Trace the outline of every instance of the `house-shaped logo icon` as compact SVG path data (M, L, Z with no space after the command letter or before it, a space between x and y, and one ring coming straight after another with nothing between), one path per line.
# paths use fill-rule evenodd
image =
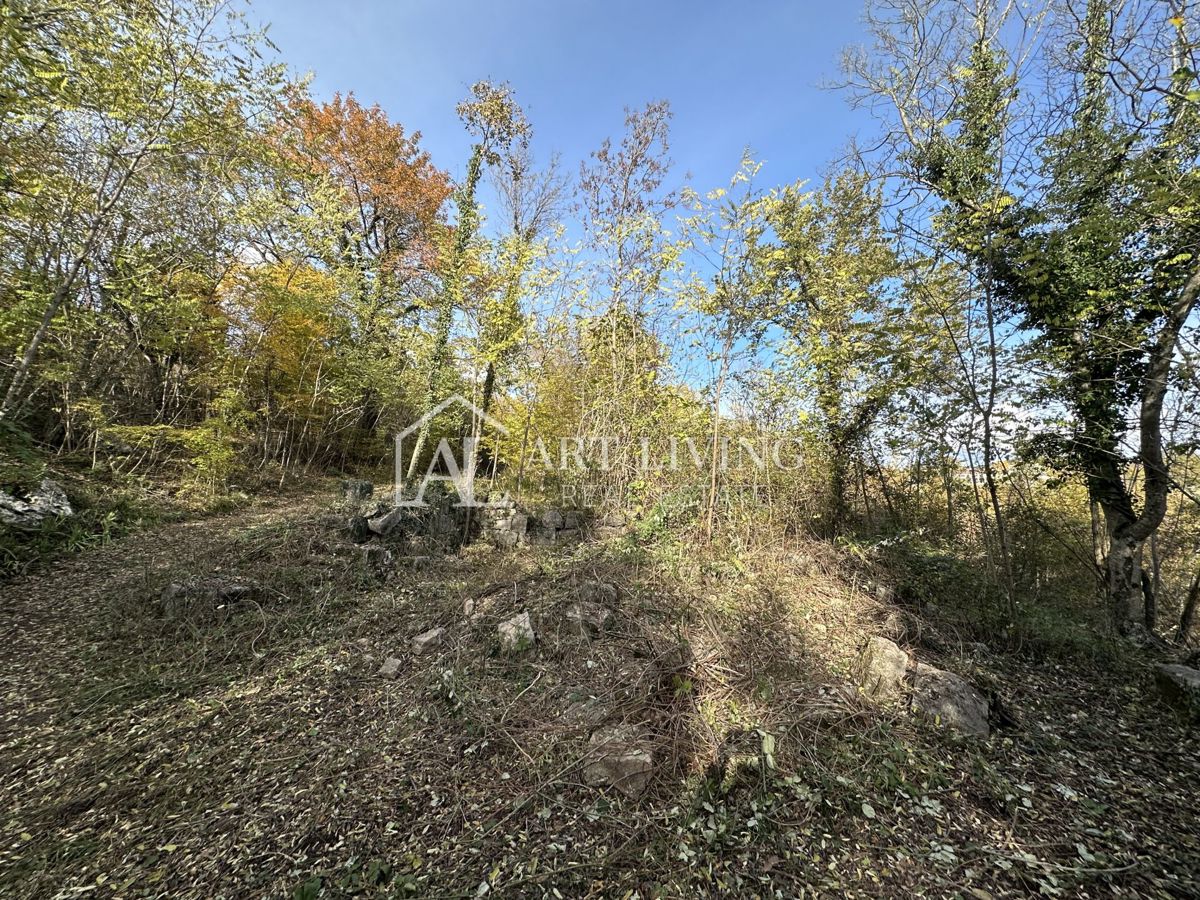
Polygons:
M508 435L508 428L463 397L453 394L395 436L395 477L397 506L426 507L424 492L430 481L450 481L456 489L460 500L458 505L475 507L489 505L474 500L473 487L477 458L478 435L486 427L502 435ZM407 437L414 437L433 423L442 412L456 404L469 413L473 424L478 423L464 439L461 454L462 463L461 468L445 437L440 439L415 495L407 497L404 444ZM446 471L445 475L433 474L440 463Z

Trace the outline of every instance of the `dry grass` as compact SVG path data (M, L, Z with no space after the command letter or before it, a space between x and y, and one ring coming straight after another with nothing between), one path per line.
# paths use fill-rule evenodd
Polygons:
M863 591L858 571L827 545L798 543L736 555L631 541L507 555L479 546L377 579L339 534L337 513L312 497L197 523L175 524L69 560L42 575L5 585L1 799L6 807L0 881L15 896L475 896L606 896L962 894L1189 894L1200 866L1191 795L1198 772L1188 733L1150 699L1139 679L994 654L959 655L943 640L935 660L1000 688L1020 715L1022 727L978 744L959 740L892 710L873 707L845 689L857 644L893 611ZM619 721L643 724L655 738L656 776L645 796L635 802L582 784L581 761L593 726ZM155 600L169 579L216 572L252 578L262 586L252 603L167 620ZM616 586L616 616L604 635L575 634L563 612L593 580ZM515 657L498 653L495 623L524 609L534 617L538 646ZM411 637L440 624L450 636L437 655L413 657ZM394 681L374 674L387 655L403 660Z

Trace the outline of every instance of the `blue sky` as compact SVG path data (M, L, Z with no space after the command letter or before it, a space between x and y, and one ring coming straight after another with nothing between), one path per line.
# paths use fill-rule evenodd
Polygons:
M821 4L782 1L755 3L661 0L491 0L351 0L339 3L311 0L254 0L250 18L270 24L269 35L296 73L313 72L313 93L325 99L336 91L353 92L362 103L379 103L394 121L419 131L438 166L460 175L469 142L453 110L472 82L484 77L510 81L534 126L534 147L540 159L558 150L569 173L606 136L620 136L624 108L663 98L670 100L675 113L671 151L678 183L690 171L693 185L702 191L727 184L747 144L767 163L760 177L764 185L818 177L856 131L869 135L875 130L864 114L851 112L840 93L820 89L820 83L836 76L841 47L864 39L860 2Z

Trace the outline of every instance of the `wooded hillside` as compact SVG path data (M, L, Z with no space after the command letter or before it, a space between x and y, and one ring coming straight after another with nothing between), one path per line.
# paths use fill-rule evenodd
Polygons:
M1062 0L1024 5L950 0L871 0L864 13L869 42L843 50L835 91L872 117L874 132L831 137L825 167L784 172L747 148L721 184L698 184L673 163L671 98L629 97L624 119L585 159L564 159L502 77L470 84L456 110L470 149L461 159L431 156L417 122L356 100L353 84L320 97L237 0L8 0L0 5L0 578L5 714L0 795L9 802L0 877L28 895L199 896L651 896L935 895L1192 896L1200 887L1195 815L1200 510L1200 15L1184 0ZM585 754L613 744L622 763L595 776ZM221 743L222 721L248 746L269 748L275 762ZM285 771L293 740L316 769ZM220 770L208 786L183 761Z

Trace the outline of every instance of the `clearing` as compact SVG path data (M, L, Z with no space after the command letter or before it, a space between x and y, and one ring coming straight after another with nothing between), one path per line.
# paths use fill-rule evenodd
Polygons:
M11 897L472 896L1021 896L1196 896L1200 861L1195 794L1200 772L1194 733L1156 699L1146 661L1104 656L1085 662L1035 646L1014 647L908 611L902 643L919 658L958 672L1001 697L1016 723L975 741L846 690L858 647L898 610L866 592L863 578L826 544L799 541L770 552L700 552L644 535L510 553L475 544L457 555L408 560L376 573L349 542L327 483L318 495L294 495L221 516L163 526L66 559L3 586L0 889ZM621 723L639 726L654 760L648 785L634 797L585 783L587 742L594 729ZM189 575L253 579L252 599L168 614L160 599L165 585ZM529 611L537 643L519 653L500 652L497 623ZM600 630L580 626L568 611L585 594L612 612ZM411 638L442 626L445 639L417 655ZM376 674L389 656L399 661L392 679Z

